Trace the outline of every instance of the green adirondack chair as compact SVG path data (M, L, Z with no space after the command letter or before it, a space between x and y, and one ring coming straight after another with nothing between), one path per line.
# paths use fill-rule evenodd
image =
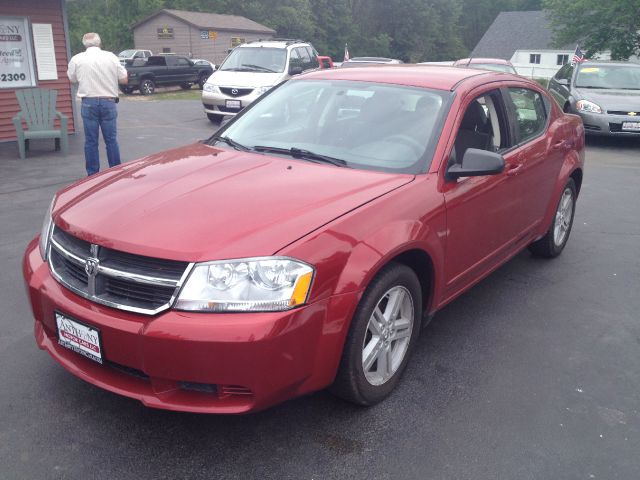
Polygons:
M12 120L16 129L18 146L20 158L24 160L29 146L29 139L55 138L55 150L61 150L66 156L68 149L68 117L56 110L57 90L35 88L16 90L16 94L21 110ZM55 129L54 122L57 117L60 121L60 129ZM28 129L23 129L23 119Z

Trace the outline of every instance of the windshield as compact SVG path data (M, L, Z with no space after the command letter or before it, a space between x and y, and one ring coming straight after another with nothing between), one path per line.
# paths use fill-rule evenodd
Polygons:
M469 67L473 68L482 69L499 72L511 73L516 74L515 68L509 65L501 64L470 63Z
M126 58L133 56L136 51L137 50L129 49L131 50L126 50L122 51L117 55L120 57L128 57Z
M616 89L627 89L640 90L640 65L605 65L593 66L583 65L577 74L575 86L579 88Z
M286 63L286 50L277 48L253 47L241 47L232 51L222 64L219 70L224 71L249 71L273 73L279 73L284 71Z
M292 149L309 152L336 160L348 167L402 173L418 173L426 171L431 160L435 143L440 133L445 104L452 93L386 84L344 81L298 80L288 82L261 99L229 126L222 134L248 149L276 154L286 153ZM278 153L275 149L285 150Z

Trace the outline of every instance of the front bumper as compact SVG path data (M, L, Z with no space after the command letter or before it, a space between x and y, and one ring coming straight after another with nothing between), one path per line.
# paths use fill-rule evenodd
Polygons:
M636 131L627 131L623 130L623 123L627 122L640 123L640 115L636 116L622 115L617 115L606 113L600 114L581 112L574 112L582 118L586 135L601 136L613 136L636 137L640 137L640 130Z
M214 114L224 116L234 116L241 112L246 107L258 99L261 95L257 93L259 89L255 89L247 95L236 97L219 93L208 92L203 90L202 95L202 101L205 113L210 114ZM240 109L236 109L226 108L227 100L240 101L241 106Z
M67 290L52 277L48 266L40 256L37 239L29 244L23 260L23 271L35 320L34 332L38 346L46 351L67 370L90 383L115 393L136 399L150 407L202 413L241 413L259 410L299 395L322 389L332 382L338 365L347 328L359 295L355 293L331 297L305 307L286 312L239 314L210 314L181 312L170 310L155 316L137 315L93 303ZM100 330L104 361L101 365L57 344L55 310Z

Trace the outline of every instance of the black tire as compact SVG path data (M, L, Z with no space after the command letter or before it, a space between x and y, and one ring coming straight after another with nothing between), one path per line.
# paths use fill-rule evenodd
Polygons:
M155 84L153 80L149 79L143 79L140 84L139 90L142 95L150 95L154 93L155 89Z
M198 79L198 81L199 89L203 90L204 85L208 79L210 75L208 73L204 72L205 73L201 73Z
M405 265L394 263L390 263L379 272L366 289L353 317L350 329L346 339L341 360L336 378L330 389L332 393L348 401L365 406L374 405L388 396L396 386L405 368L420 331L420 324L422 317L422 291L420 283L414 271ZM402 346L405 352L396 359L397 367L391 372L386 372L390 376L384 380L384 375L379 379L381 383L372 382L370 378L375 372L365 373L363 354L375 341L370 328L374 310L378 307L386 309L390 292L401 292L404 312L399 312L404 316L411 310L413 317L410 330L403 329L404 335L402 341L408 339L406 343L398 344L399 340L393 340L394 335L399 334L400 329L383 330L378 337L377 344L381 347L370 349L381 353L369 356L377 359L371 362L372 366L377 364L377 369L382 367L378 359L386 355L385 364L393 364L392 359L396 347ZM377 327L383 327L383 323L379 322Z
M191 83L182 83L181 85L180 83L180 88L184 90L186 90L191 89L192 85Z
M221 115L206 113L207 117L211 123L218 124L220 124L222 120L223 116Z
M573 178L570 178L564 188L556 209L551 225L544 236L527 247L533 255L546 258L553 258L558 256L563 250L569 238L574 219L577 195L577 190ZM571 202L566 206L570 206L570 212L567 212L564 206L566 201Z
M133 93L135 89L133 88L135 87L125 86L121 86L120 89L123 93L128 95Z

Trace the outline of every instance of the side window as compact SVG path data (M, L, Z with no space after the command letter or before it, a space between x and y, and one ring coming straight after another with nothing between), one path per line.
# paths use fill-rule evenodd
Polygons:
M543 97L537 92L524 88L508 88L508 93L514 107L515 117L516 143L521 144L537 136L544 131L547 121L547 111Z
M189 66L190 64L190 62L186 59L182 58L178 58L177 61L177 65L180 66Z
M460 164L467 149L472 148L496 152L509 147L509 142L507 132L507 126L499 92L495 90L475 98L468 104L459 127L451 157L451 162Z
M304 69L304 67L297 48L291 50L290 55L290 67L300 67Z
M303 70L306 70L310 68L311 63L311 59L308 51L303 47L299 47L295 49L298 53L300 57L301 61L300 65L302 66Z
M317 57L317 53L315 53L313 48L309 46L305 47L305 48L307 52L310 57L310 63L309 68L313 69L318 68L319 68L319 61Z

